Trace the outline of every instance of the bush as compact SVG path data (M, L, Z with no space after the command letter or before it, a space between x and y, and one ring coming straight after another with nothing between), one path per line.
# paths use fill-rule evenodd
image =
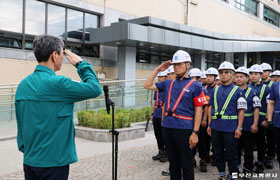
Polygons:
M103 110L95 111L88 111L86 110L78 112L78 125L81 126L100 129L111 129L112 127L112 114L107 114L106 109L101 109ZM137 122L146 121L152 113L152 108L150 107L145 107L141 109L132 109L128 110L124 109L117 109L115 112L115 128L123 128L130 127L131 123L133 122Z

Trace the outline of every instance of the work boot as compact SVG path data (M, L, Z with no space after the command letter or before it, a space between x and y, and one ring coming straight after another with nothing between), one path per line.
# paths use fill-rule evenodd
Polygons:
M207 166L205 161L204 160L200 160L200 171L203 172L207 172Z
M252 180L252 171L246 170L248 169L243 169L243 171L244 175L243 180Z
M165 150L162 154L161 159L160 157L160 162L167 162L168 160L168 156L166 151Z
M195 158L193 158L193 167L197 167L197 166Z
M256 164L256 171L254 172L259 173L263 173L264 171L264 166L262 162L258 162L254 164Z
M160 150L157 155L153 156L152 159L155 160L160 160L161 156L162 158L163 153L164 152Z
M227 177L225 176L221 176L217 179L220 180L227 180Z
M269 169L273 169L274 165L272 159L272 158L267 156L265 159L264 164L265 167Z
M170 172L168 168L167 170L163 170L162 173L163 176L170 176Z

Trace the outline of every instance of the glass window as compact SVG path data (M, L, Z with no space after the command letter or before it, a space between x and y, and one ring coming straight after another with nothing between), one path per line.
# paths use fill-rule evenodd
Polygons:
M38 35L45 34L45 3L33 0L26 0L26 15L25 26L25 30L26 34Z
M64 38L65 30L65 8L49 4L48 5L48 31L47 29L48 34L53 35L59 36L63 38Z
M68 9L68 13L67 28L67 37L69 38L78 39L82 40L83 28L83 12L78 11L74 10Z
M14 32L18 32L21 33L22 31L22 23L23 5L23 0L0 0L0 30L10 31Z
M84 47L83 56L92 57L99 57L99 46L89 44L85 44Z
M97 15L87 14L86 12L85 17L85 40L89 41L90 39L90 31L91 29L99 27L99 19Z
M20 48L21 46L21 40L19 39L14 38L2 37L0 35L0 46L3 47L7 47Z
M279 14L278 14L275 12L265 7L264 8L264 20L268 22L277 26L279 26Z
M225 55L224 53L212 52L207 52L206 55L206 59L207 69L211 67L218 68L222 61L223 62L225 59Z
M253 15L257 16L257 2L254 0L234 0L234 6L239 9Z

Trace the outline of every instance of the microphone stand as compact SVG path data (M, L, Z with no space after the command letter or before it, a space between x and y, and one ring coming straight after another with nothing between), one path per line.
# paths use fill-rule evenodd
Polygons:
M109 106L112 106L112 129L108 131L111 133L112 133L112 180L117 180L117 172L118 156L118 137L119 133L116 129L115 131L115 125L114 120L115 122L114 115L115 103L108 98L108 100L107 102Z

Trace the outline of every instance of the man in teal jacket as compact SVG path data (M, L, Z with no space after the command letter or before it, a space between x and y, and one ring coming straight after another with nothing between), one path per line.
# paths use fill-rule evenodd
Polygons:
M38 63L34 72L21 81L17 89L15 100L16 115L18 130L17 140L19 149L24 155L24 165L25 179L29 180L38 179L45 179L52 180L57 179L61 180L68 179L69 169L70 164L78 161L74 139L75 134L74 127L73 116L74 102L96 97L102 93L102 89L95 73L91 65L83 60L78 56L68 50L63 49L64 45L63 41L57 37L48 35L43 35L35 38L34 43L34 53ZM65 54L70 63L75 66L82 81L80 82L73 81L69 78L62 76L58 76L54 73L62 68L63 54Z

